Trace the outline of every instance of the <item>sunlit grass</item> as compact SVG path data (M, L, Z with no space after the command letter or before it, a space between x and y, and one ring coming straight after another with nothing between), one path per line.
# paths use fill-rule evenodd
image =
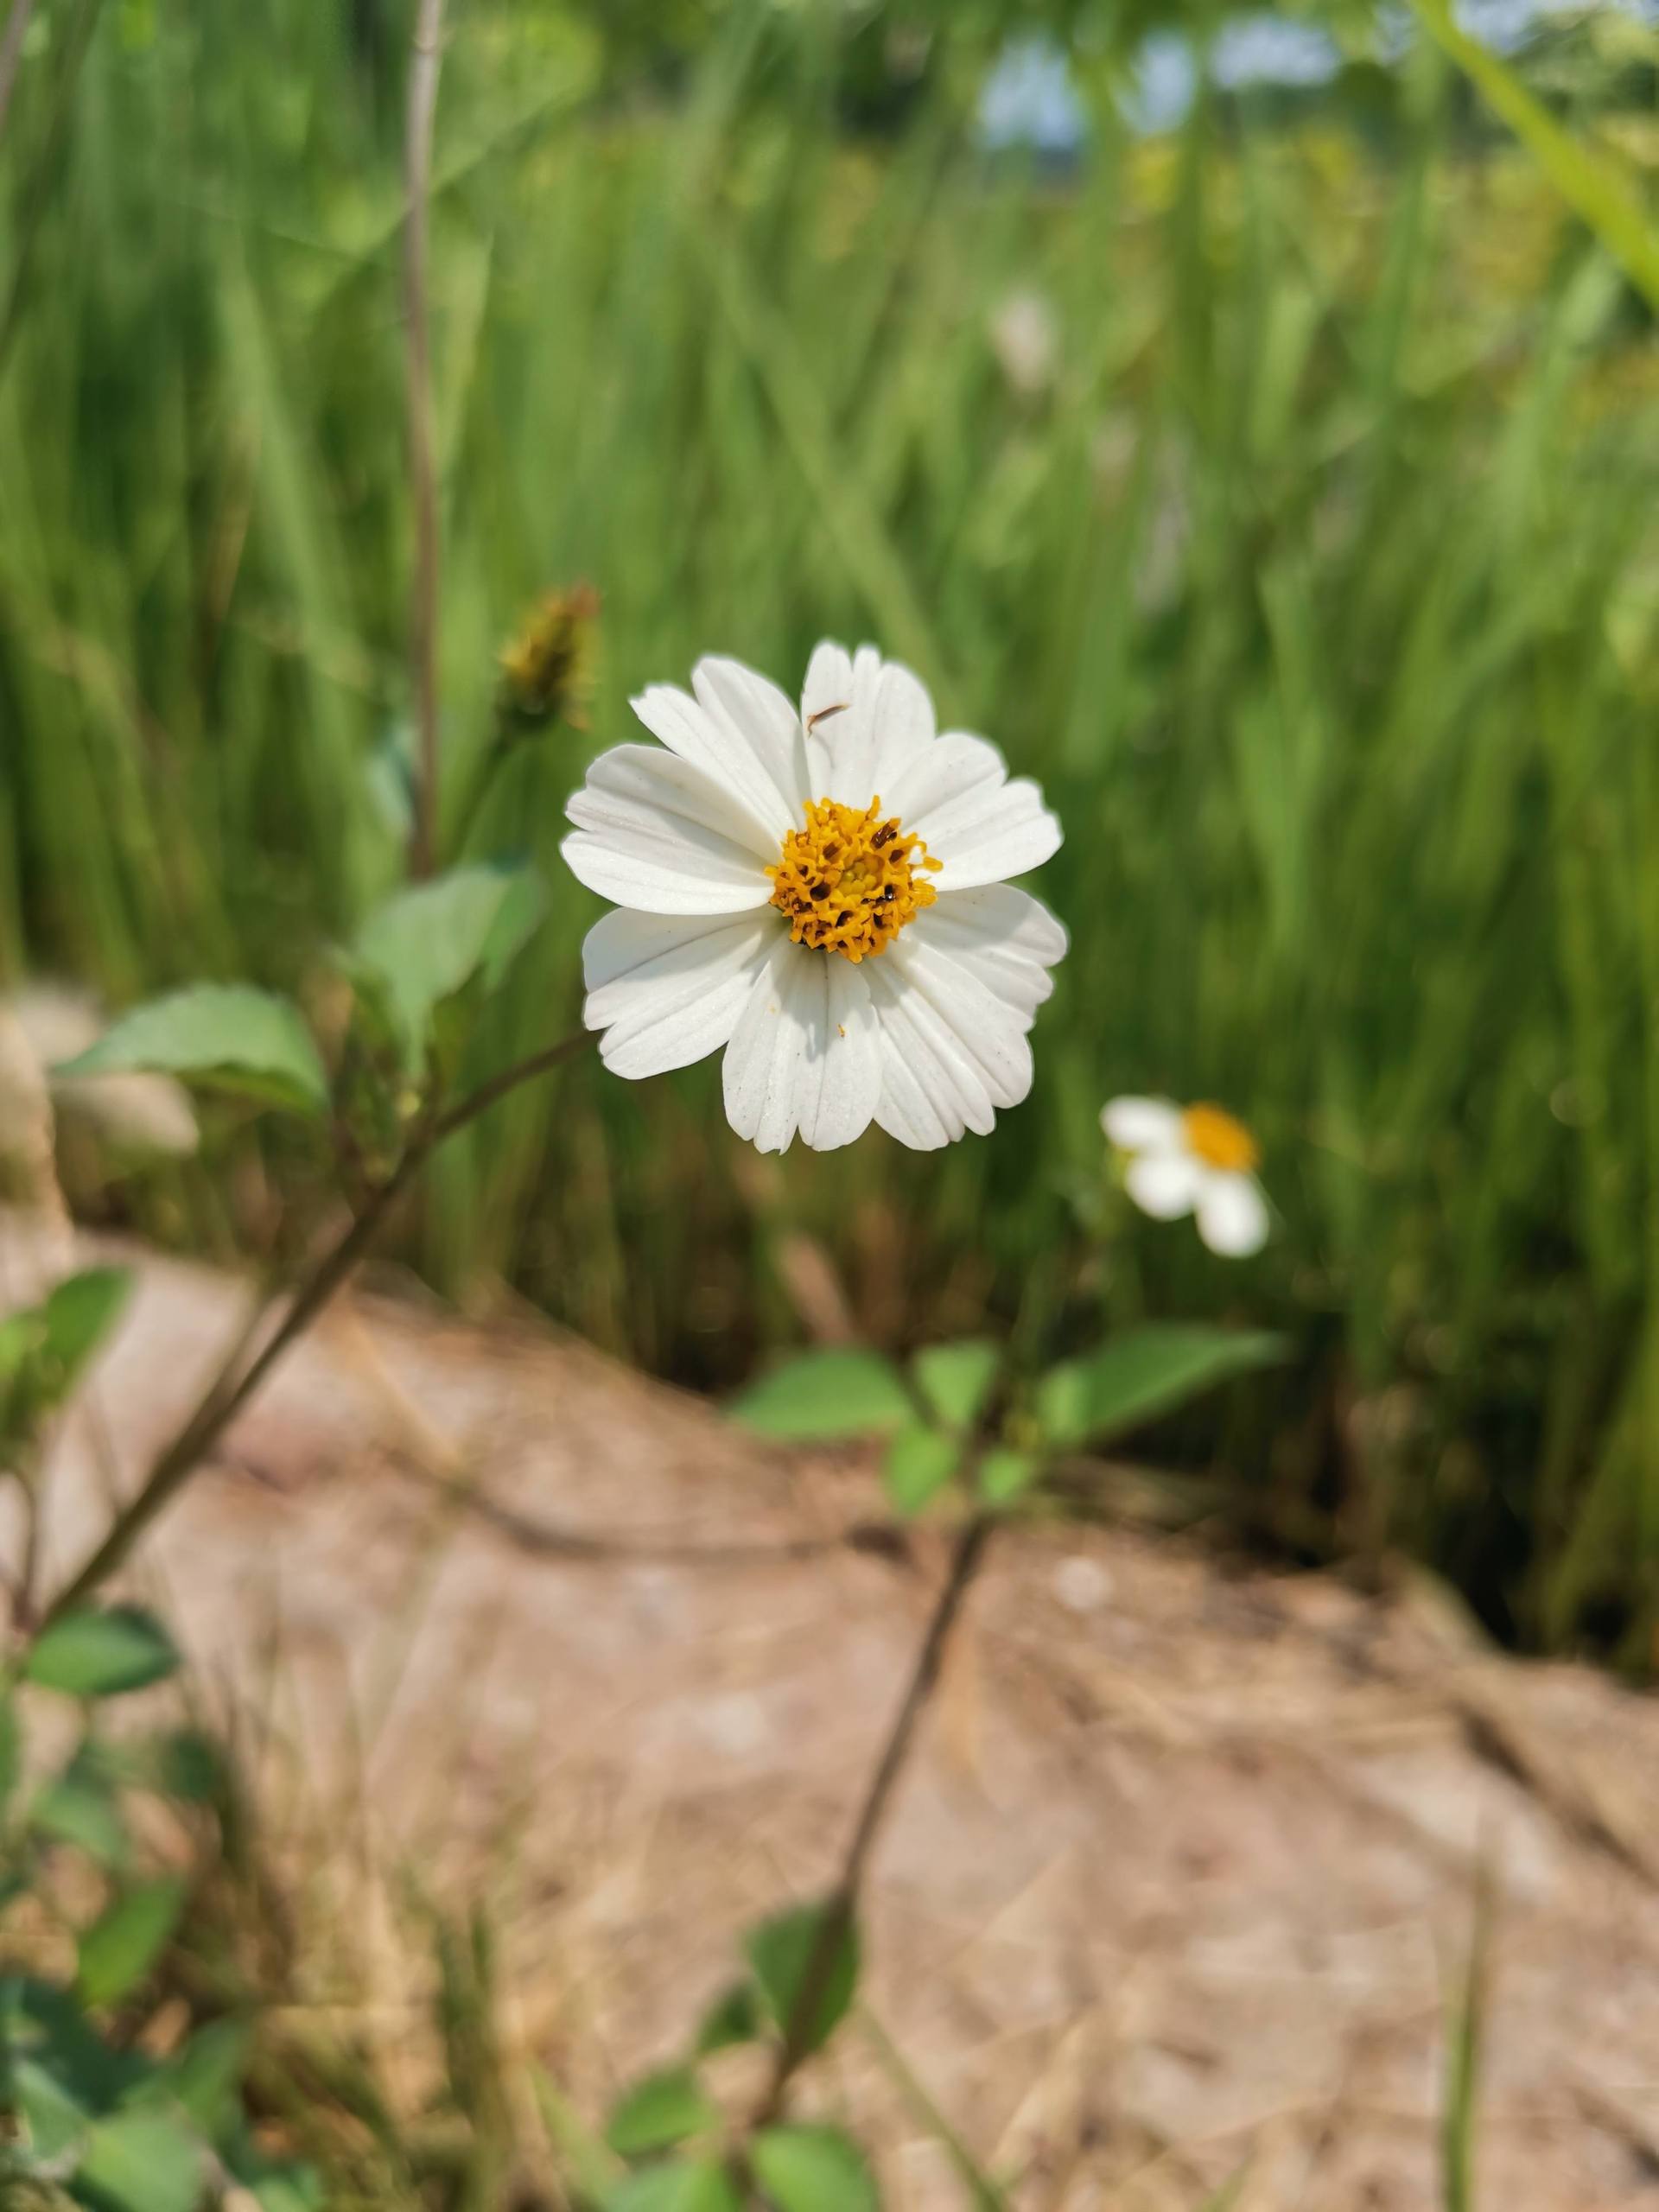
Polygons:
M573 1071L556 1104L525 1097L435 1180L417 1249L441 1283L465 1294L498 1271L600 1342L696 1382L728 1382L798 1327L778 1255L786 1231L819 1239L872 1336L907 1341L990 1322L1052 1352L1109 1315L1225 1309L1295 1329L1306 1356L1284 1386L1176 1440L1242 1478L1262 1522L1308 1550L1410 1545L1463 1581L1494 1625L1528 1642L1595 1638L1645 1659L1652 1548L1653 1080L1659 896L1651 885L1655 401L1645 316L1519 156L1472 153L1427 56L1385 135L1238 136L1202 108L1177 143L1101 143L1071 185L988 169L943 98L884 140L850 143L836 125L819 51L755 56L741 14L675 108L597 103L584 49L474 11L446 57L433 246L445 536L442 659L449 802L491 732L497 651L544 586L589 577L606 604L592 728L525 743L475 829L475 849L529 845L556 880L554 920L523 966L499 1049L524 1050L569 1024L589 901L554 861L562 801L589 753L627 734L626 693L721 647L794 683L818 634L873 635L935 685L947 721L985 730L1043 780L1069 831L1041 886L1076 940L1038 1034L1034 1096L994 1137L921 1162L883 1144L757 1172L709 1113L711 1068L634 1088ZM49 49L21 88L10 141L4 267L33 239L0 384L0 935L6 959L94 977L115 997L206 973L315 985L315 949L392 880L404 834L372 765L404 722L408 533L401 424L396 88L328 11L267 0L252 10L109 11L54 152ZM1233 1272L1148 1224L1103 1265L1102 1099L1139 1090L1225 1102L1262 1131L1281 1226L1265 1259ZM1014 289L1040 293L1058 337L1052 385L1010 390L988 327ZM156 1191L137 1199L149 1227L206 1229Z

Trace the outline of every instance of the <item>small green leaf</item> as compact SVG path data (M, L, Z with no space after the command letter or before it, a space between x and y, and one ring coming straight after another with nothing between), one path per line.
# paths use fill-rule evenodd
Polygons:
M607 2142L620 2155L632 2158L665 2150L720 2126L721 2114L689 2067L663 2070L643 2078L618 2100L606 2130Z
M883 1478L893 1506L900 1515L908 1516L918 1514L956 1473L963 1447L957 1438L918 1426L902 1430L889 1442L883 1462Z
M58 1284L41 1309L43 1325L42 1355L53 1363L54 1396L65 1396L123 1310L131 1290L132 1273L126 1268L109 1267L84 1270Z
M917 1383L928 1407L941 1421L957 1430L970 1430L982 1413L995 1387L1001 1360L999 1347L982 1339L964 1341L927 1347L917 1353L912 1364Z
M36 1832L48 1840L75 1846L105 1865L116 1865L126 1856L127 1837L120 1810L111 1791L93 1778L71 1772L43 1786L30 1807L30 1824Z
M70 1611L45 1629L29 1653L23 1673L31 1682L86 1700L111 1697L144 1688L172 1674L180 1664L178 1653L164 1629L153 1615L135 1606Z
M645 2166L626 2177L605 2197L607 2212L741 2212L741 2200L725 2167L715 2159L671 2160Z
M1053 1368L1041 1381L1037 1394L1038 1417L1051 1444L1071 1445L1121 1433L1173 1409L1223 1380L1274 1363L1287 1357L1287 1341L1278 1334L1226 1331L1198 1325L1161 1325L1147 1326L1107 1342L1096 1353Z
M314 1040L297 1007L288 1000L245 985L198 984L138 1006L119 1018L95 1045L53 1071L61 1078L136 1071L169 1073L304 1113L326 1112L329 1096L327 1079Z
M828 1350L804 1354L766 1376L741 1395L729 1408L734 1419L760 1434L784 1440L835 1440L887 1433L911 1423L915 1411L900 1377L890 1363L872 1352L853 1350Z
M1007 1504L1023 1493L1039 1474L1042 1464L1037 1454L1001 1447L985 1452L978 1465L978 1485L981 1496L989 1504Z
M791 1909L749 1930L744 1944L755 1981L777 2025L785 2031L792 2023L797 2005L804 2004L807 1977L817 1959L820 1931L833 1905L813 1904ZM850 2007L860 1970L860 1947L856 1926L849 1921L839 1934L828 1971L823 1980L813 2020L803 2039L806 2050L816 2050L823 2045Z
M834 2127L814 2125L798 2125L764 2129L750 2145L750 2158L756 2178L778 2212L880 2212L880 2195L861 2150L849 2137Z
M368 917L356 940L355 955L385 980L392 1014L410 1065L418 1064L424 1052L435 1010L479 976L492 991L542 917L546 899L539 876L527 865L464 867L396 894Z
M236 2121L240 2110L240 2090L252 2043L252 2031L245 2021L226 2019L211 2022L198 2030L181 2049L158 2067L147 2092L178 2108L209 2139L219 2139Z
M22 2121L29 2148L41 2162L56 2164L84 2139L90 2124L90 2114L56 2074L32 2056L7 2054L6 2095Z
M116 1899L79 1938L77 1991L82 2003L90 2007L118 2003L142 1981L161 1954L178 1922L187 1895L185 1885L176 1880L162 1880L137 1886Z
M93 2123L75 2177L78 2188L111 2212L199 2212L206 2180L203 2145L193 2133L179 2120L163 2113L133 2109Z
M699 2029L695 2049L702 2056L758 2039L763 2026L753 1984L744 1981L733 1984L709 2007Z

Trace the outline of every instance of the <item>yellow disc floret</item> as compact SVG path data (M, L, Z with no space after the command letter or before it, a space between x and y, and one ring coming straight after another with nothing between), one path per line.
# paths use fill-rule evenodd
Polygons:
M1252 1134L1242 1122L1217 1105L1200 1102L1187 1108L1182 1116L1184 1132L1190 1151L1206 1166L1223 1172L1249 1173L1257 1166L1260 1158L1259 1146Z
M766 871L774 883L771 904L789 918L794 942L840 953L855 964L882 951L920 909L934 903L937 894L925 873L939 871L944 863L928 856L924 841L904 831L897 817L883 818L879 794L862 811L826 798L804 804L805 827L785 837L779 862Z

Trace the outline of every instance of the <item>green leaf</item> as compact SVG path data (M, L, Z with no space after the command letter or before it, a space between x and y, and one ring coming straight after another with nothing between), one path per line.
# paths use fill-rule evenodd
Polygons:
M966 1340L925 1348L917 1353L912 1363L917 1383L928 1407L941 1421L958 1430L970 1430L985 1408L995 1382L1001 1362L1000 1349L988 1340Z
M90 2007L118 2003L143 1980L167 1944L182 1910L187 1893L184 1883L168 1879L138 1885L114 1901L80 1937L76 1989L82 2003Z
M880 2212L880 2195L861 2150L849 2137L836 2128L811 2124L767 2128L755 2137L749 2149L753 2172L777 2212Z
M814 1904L791 1909L750 1930L744 1945L757 1985L778 2027L787 2031L798 2004L804 2002L807 1975L816 1958L820 1930L832 1905ZM861 1967L857 1927L849 1921L839 1936L804 2045L808 2051L821 2049L850 2007Z
M646 2166L624 2178L606 2197L607 2212L742 2212L741 2198L725 2167L716 2159L671 2160Z
M918 1426L901 1430L888 1444L883 1464L883 1478L895 1510L906 1517L919 1513L957 1471L963 1448L957 1438Z
M1220 1381L1278 1362L1287 1357L1287 1340L1274 1333L1230 1332L1198 1325L1158 1324L1111 1339L1093 1355L1055 1367L1041 1380L1037 1395L1037 1413L1048 1442L1071 1445L1123 1432L1181 1405Z
M546 2133L569 2172L582 2202L606 2203L624 2171L614 2153L542 2067L531 2065L531 2085Z
M127 1835L118 1806L111 1792L95 1779L71 1772L43 1786L30 1808L30 1824L36 1832L49 1840L75 1846L105 1865L117 1864L126 1856Z
M486 865L464 867L396 894L368 917L356 939L356 956L385 979L391 1013L412 1065L423 1056L435 1010L479 976L492 991L542 917L546 899L540 879L528 865Z
M119 1018L95 1045L53 1071L64 1077L136 1071L167 1072L303 1113L326 1112L329 1097L328 1082L314 1040L298 1009L290 1001L246 985L198 984L141 1005Z
M75 2177L77 2186L111 2212L199 2212L206 2180L203 2145L181 2121L162 2113L134 2109L94 2123Z
M252 2031L245 2021L226 2019L207 2023L157 2069L148 2092L176 2107L210 2139L219 2139L237 2120L240 2109L240 2089L251 2048Z
M55 2073L30 2056L14 2056L5 2069L6 2095L22 2121L29 2150L43 2163L55 2163L62 2159L84 2139L91 2122L88 2112Z
M873 1352L854 1350L828 1350L802 1354L760 1380L738 1397L729 1408L734 1420L760 1434L784 1440L834 1440L887 1433L911 1423L915 1412L901 1378L890 1363Z
M762 2025L756 1993L751 1982L741 1981L732 1985L716 1999L704 2016L696 2037L696 2049L700 2056L758 2039Z
M620 2155L632 2158L672 2147L688 2139L718 2127L722 2117L689 2067L662 2070L645 2077L624 2094L614 2107L606 2131L607 2140Z
M986 1452L978 1464L978 1488L985 1503L995 1505L1010 1503L1027 1490L1041 1471L1041 1459L1033 1453L1001 1447Z
M24 1665L25 1677L36 1684L84 1699L107 1698L142 1689L167 1677L179 1667L179 1656L168 1634L153 1615L135 1606L71 1611L49 1625L34 1643Z
M118 1319L130 1295L133 1280L130 1269L116 1266L87 1269L67 1278L54 1289L41 1309L43 1329L42 1354L53 1363L52 1382L55 1399L67 1395L86 1362Z

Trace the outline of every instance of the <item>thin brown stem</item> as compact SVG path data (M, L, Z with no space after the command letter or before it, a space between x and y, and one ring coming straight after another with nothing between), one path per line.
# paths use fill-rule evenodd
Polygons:
M438 524L428 310L428 239L430 168L441 56L443 0L419 0L407 91L404 253L407 416L415 549L410 617L410 655L418 753L411 864L416 876L428 875L436 864L440 764L437 696Z
M99 1546L46 1608L39 1624L42 1628L86 1600L124 1565L139 1538L183 1487L285 1352L318 1316L356 1268L394 1204L416 1176L435 1147L515 1088L560 1064L592 1039L582 1031L512 1067L444 1113L416 1128L397 1166L372 1193L361 1210L296 1290L282 1320L248 1363L236 1360L222 1368L188 1419L156 1459L138 1491L123 1509Z
M6 120L21 62L23 44L34 10L35 0L13 0L3 35L0 40L0 137L3 136Z
M766 2088L750 2125L755 2130L769 2125L781 2111L790 2082L814 2046L814 2030L841 1951L853 1924L868 1862L887 1808L912 1748L918 1726L937 1687L948 1644L967 1592L983 1560L994 1523L982 1515L967 1522L957 1539L948 1573L935 1605L903 1700L873 1772L842 1860L839 1879L824 1907Z

